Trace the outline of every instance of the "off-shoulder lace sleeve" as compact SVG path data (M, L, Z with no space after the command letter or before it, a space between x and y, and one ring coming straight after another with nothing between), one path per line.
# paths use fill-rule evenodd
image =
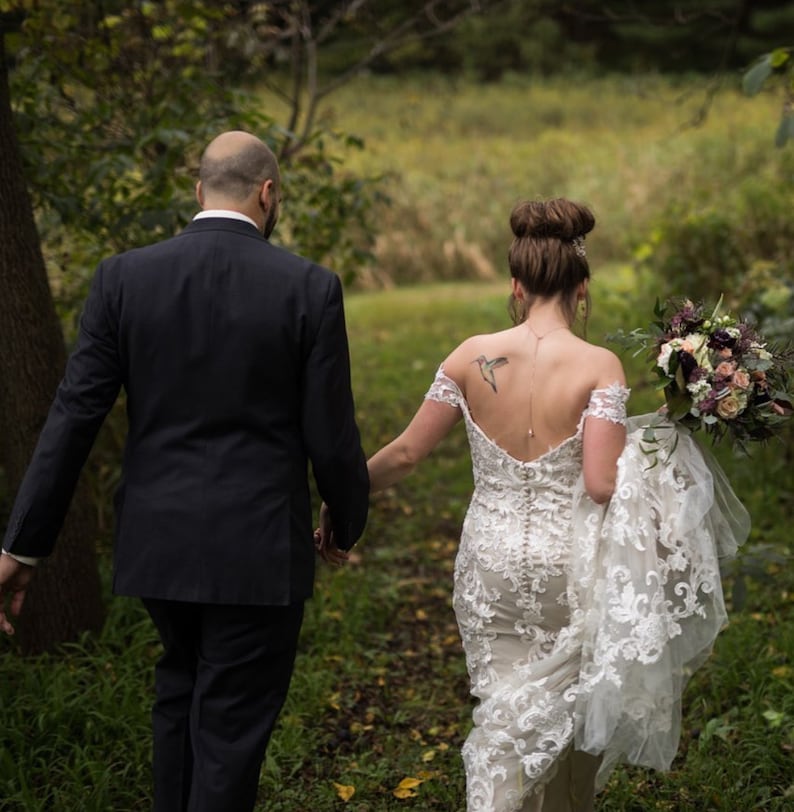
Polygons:
M582 415L582 421L588 417L600 418L608 420L614 423L625 425L627 417L626 405L630 392L628 388L616 382L607 387L592 390L588 405Z
M454 407L460 407L464 399L461 391L457 384L444 373L443 367L439 367L433 382L426 394L425 399L433 400L449 404Z

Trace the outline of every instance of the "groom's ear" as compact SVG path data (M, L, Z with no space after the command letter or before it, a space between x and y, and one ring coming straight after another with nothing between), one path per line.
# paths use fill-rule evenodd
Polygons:
M195 193L197 201L203 209L204 204L202 184L200 180L196 184L195 189Z
M259 200L260 204L265 210L269 210L273 204L274 184L272 179L267 179L261 184L259 195Z

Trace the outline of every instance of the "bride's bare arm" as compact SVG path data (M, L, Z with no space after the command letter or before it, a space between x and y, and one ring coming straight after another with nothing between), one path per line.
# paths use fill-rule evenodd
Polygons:
M614 405L614 413L609 416L588 416L585 420L583 440L583 472L585 489L592 500L601 505L609 500L614 492L617 476L617 461L625 446L626 432L625 423L620 421L621 417L625 419L624 403L619 399ZM605 351L600 353L598 382L595 388L603 390L614 384L625 386L625 375L619 359L611 352ZM610 411L607 403L606 412Z
M370 490L374 492L390 486L403 478L438 445L462 416L459 408L434 400L425 400L405 430L396 438L373 455L368 462L370 482Z
M606 419L588 418L584 432L584 451L583 470L585 489L592 500L599 504L609 501L615 489L617 474L617 461L625 446L626 432L625 425L616 424Z

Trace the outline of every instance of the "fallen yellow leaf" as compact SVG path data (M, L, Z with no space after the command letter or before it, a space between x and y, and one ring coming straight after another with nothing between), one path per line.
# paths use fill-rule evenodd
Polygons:
M431 761L435 759L436 754L435 750L430 749L424 752L422 756L422 761L426 763Z
M355 793L355 787L351 785L345 785L333 782L333 786L335 787L338 797L345 802L349 801Z
M414 777L405 777L399 784L397 788L398 789L410 790L416 788L424 782L422 780Z

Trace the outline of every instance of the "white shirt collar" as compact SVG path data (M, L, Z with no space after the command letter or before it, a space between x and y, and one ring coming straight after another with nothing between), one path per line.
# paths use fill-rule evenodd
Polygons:
M238 220L249 223L259 230L259 228L254 220L248 216L238 211L222 209L208 209L198 212L193 218L193 220L212 218L222 218Z

